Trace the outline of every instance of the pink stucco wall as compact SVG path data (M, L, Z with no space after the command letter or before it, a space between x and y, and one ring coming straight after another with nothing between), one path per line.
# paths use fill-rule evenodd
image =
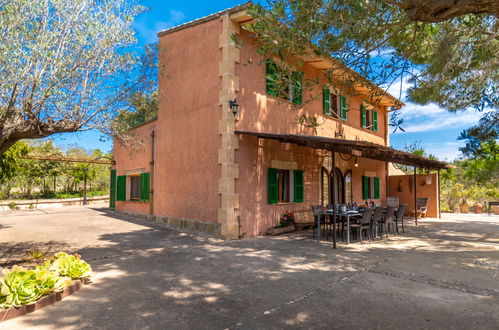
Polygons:
M154 214L213 222L217 222L217 210L220 204L220 198L218 194L218 181L220 170L217 159L217 151L219 147L218 122L220 115L218 96L221 84L219 76L219 64L221 57L218 41L222 23L217 19L205 23L165 35L160 38L159 110L158 119L155 123L156 131L156 152L154 182ZM134 158L129 158L127 148L115 147L116 169L120 172L150 161L147 149ZM122 211L147 213L147 203L118 202L117 209ZM145 129L139 128L140 132Z
M134 129L133 138L135 142L132 144L121 144L115 140L113 152L114 159L116 163L115 167L118 176L125 175L130 171L139 170L143 172L151 172L151 167L150 162L152 158L152 144L151 133L157 128L157 121L153 121ZM149 212L149 202L129 201L116 201L116 210L121 211L148 214Z
M419 174L416 179L416 190L414 188L414 180L413 175L405 175L389 176L389 195L395 197L399 197L400 204L407 204L406 215L408 215L414 211L414 192L415 190L418 198L429 198L427 216L435 218L439 217L438 190L438 176L435 174ZM431 183L427 182L428 177L431 177Z
M218 122L220 115L218 100L221 83L219 76L219 64L221 56L218 40L222 28L220 20L213 20L160 37L160 68L159 83L160 99L159 104L158 135L157 191L154 208L155 214L181 217L213 222L217 222L217 212L220 202L218 191L218 179L220 170L217 159L217 151L219 147Z

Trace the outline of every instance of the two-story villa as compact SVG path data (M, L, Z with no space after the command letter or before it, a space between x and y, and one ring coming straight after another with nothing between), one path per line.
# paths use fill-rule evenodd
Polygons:
M139 152L115 142L114 156L116 165L112 173L112 205L119 211L151 215L158 221L169 225L214 233L228 239L266 234L285 211L309 210L313 204L373 201L377 203L386 203L389 161L434 169L443 169L446 165L389 148L388 114L389 108L402 106L399 101L381 90L376 100L369 97L368 88L356 87L354 95L334 88L325 80L324 70L331 67L333 59L324 57L301 58L302 66L296 68L296 79L318 79L315 90L304 92L298 83L287 95L278 95L270 78L275 64L271 61L261 66L255 39L241 27L252 20L245 11L250 4L245 4L160 32L159 110L157 119L137 127L134 134L144 143ZM317 118L319 125L316 129L297 124L297 118L303 114ZM231 103L235 98L240 107L235 115ZM235 45L231 35L237 35L241 42Z

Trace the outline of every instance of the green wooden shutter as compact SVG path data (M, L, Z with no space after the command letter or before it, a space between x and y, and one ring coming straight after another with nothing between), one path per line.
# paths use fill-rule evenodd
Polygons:
M369 178L366 176L362 176L362 186L363 200L367 200L369 197Z
M114 169L113 168L110 172L110 200L109 207L113 209L115 208L116 192L116 170Z
M379 199L380 197L380 182L379 177L374 177L374 197L375 199Z
M365 105L361 105L361 122L362 128L366 128L367 124L367 113Z
M279 199L278 193L279 195L278 180L279 178L278 169L274 168L269 168L268 173L268 203L271 204L277 204Z
M377 132L378 130L378 112L373 110L372 112L373 126L373 131Z
M325 87L323 90L323 111L324 115L331 115L331 102L330 91L329 87Z
M301 170L294 170L294 202L304 202L304 188L303 171Z
M126 199L126 176L118 176L117 179L117 189L116 200L119 201L125 201Z
M149 201L150 187L150 173L142 173L140 176L140 201L145 202Z
M267 60L266 65L266 93L273 96L276 96L275 77L276 70L275 69L275 63L269 60Z
M341 113L341 119L345 121L347 120L347 101L346 96L342 95L340 95L340 99Z
M303 92L302 87L303 73L301 72L292 72L292 101L294 104L301 105L302 103L302 96Z

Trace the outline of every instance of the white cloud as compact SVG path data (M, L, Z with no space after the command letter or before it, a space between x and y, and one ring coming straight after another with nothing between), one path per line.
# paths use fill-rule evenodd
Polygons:
M424 106L411 103L407 103L401 111L400 117L406 121L402 126L406 132L425 132L448 129L468 127L474 125L479 121L481 114L471 110L460 112L452 113L434 104L429 104Z
M156 21L151 27L145 19L140 19L136 21L135 28L142 39L147 43L151 43L157 41L157 33L161 31L175 26L180 24L184 21L186 17L183 12L176 10L169 10L167 19L163 21Z

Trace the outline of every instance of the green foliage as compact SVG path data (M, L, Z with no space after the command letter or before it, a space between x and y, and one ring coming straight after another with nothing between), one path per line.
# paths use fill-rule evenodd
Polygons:
M61 0L39 1L11 0L1 2L0 19L1 38L0 43L0 57L2 61L0 75L0 155L19 139L37 139L56 133L73 132L92 128L105 129L121 107L124 101L133 90L144 86L136 73L139 57L130 51L132 45L136 43L135 32L133 28L134 18L145 9L135 0Z
M465 146L459 149L465 156L476 159L496 159L499 152L499 145L498 141L499 137L498 133L499 129L499 111L491 111L483 115L478 124L461 132L458 140L465 140Z
M15 159L15 167L11 165L14 174L0 186L0 199L19 198L27 199L38 198L61 198L82 197L85 178L87 183L87 197L98 196L108 194L109 178L109 165L101 164L78 163L51 161L43 161L31 159ZM26 147L29 156L62 157L85 159L111 159L111 155L98 150L88 151L77 146L64 150L54 144L52 140L39 140L35 141L21 141ZM10 154L10 150L6 154Z
M379 0L368 1L362 0L274 0L251 7L249 12L257 20L244 28L255 33L260 44L258 52L264 59L277 57L285 61L298 55L331 55L338 62L328 71L332 84L350 86L358 84L370 87L369 83L359 76L351 75L348 68L352 68L378 85L388 87L397 81L408 78L412 85L408 93L413 101L423 104L434 102L452 111L474 107L481 111L488 107L497 108L499 101L497 94L499 75L497 68L497 59L499 44L497 37L497 18L491 15L465 15L434 23L426 23L413 20L409 13L396 3ZM339 82L337 77L348 77Z
M90 265L75 255L71 255L64 252L60 252L54 255L55 259L50 266L50 270L56 272L60 276L65 276L69 277L73 279L83 278L87 278L91 277L92 273Z
M20 168L20 162L18 158L24 156L28 153L28 147L25 141L19 141L12 146L4 153L0 155L0 183L12 178Z

